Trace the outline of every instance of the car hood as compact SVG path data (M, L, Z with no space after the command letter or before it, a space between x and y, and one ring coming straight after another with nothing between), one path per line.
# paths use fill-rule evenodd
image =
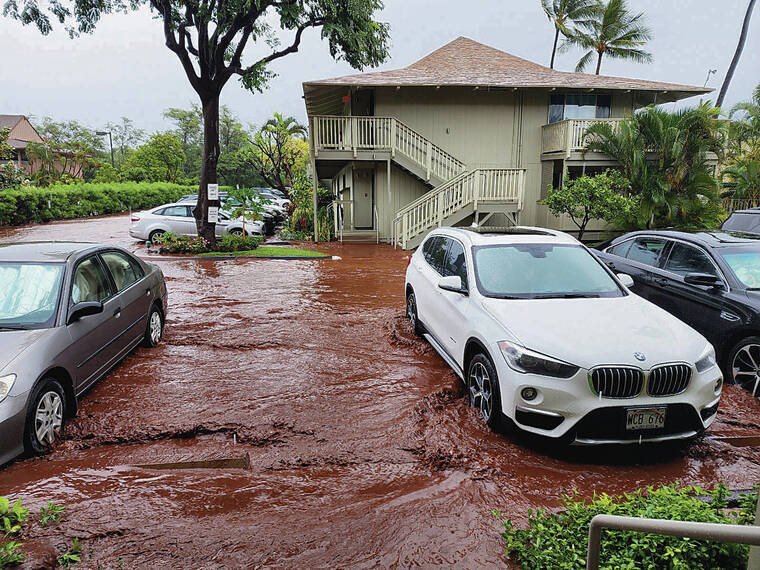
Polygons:
M2 373L7 366L25 351L41 341L48 336L52 334L53 329L35 329L31 330L24 330L14 331L0 330L0 373Z
M706 338L670 314L636 295L632 294L624 297L604 298L510 300L485 298L483 304L487 311L514 335L516 341L525 347L585 368L608 364L631 365L647 369L657 364L676 361L694 362L700 358L707 345ZM645 357L643 362L636 358L636 353Z

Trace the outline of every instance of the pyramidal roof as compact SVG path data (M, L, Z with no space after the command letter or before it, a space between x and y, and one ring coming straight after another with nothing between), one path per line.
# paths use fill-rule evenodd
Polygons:
M548 88L668 91L672 100L699 94L709 93L712 89L694 86L617 77L557 71L485 45L465 37L460 37L404 68L396 70L363 73L304 83L304 90L308 93L310 87L327 86L377 87L382 86L467 86L509 88Z

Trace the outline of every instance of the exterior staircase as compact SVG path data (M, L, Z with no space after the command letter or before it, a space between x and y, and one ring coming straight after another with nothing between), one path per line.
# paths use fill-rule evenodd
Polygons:
M430 191L397 212L393 222L393 243L407 249L417 247L432 228L444 225L453 225L472 215L482 223L496 213L504 213L515 222L523 201L525 178L525 170L513 168L471 168L457 158L394 117L324 116L313 116L311 128L312 146L316 159L321 153L340 156L348 160L376 160L389 158L399 167L407 171L430 187ZM479 220L481 213L486 215L483 221Z

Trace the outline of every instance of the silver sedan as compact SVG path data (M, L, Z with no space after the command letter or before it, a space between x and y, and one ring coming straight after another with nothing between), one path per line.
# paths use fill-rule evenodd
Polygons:
M157 266L142 261L119 247L92 244L57 243L0 244L0 465L23 453L38 454L47 450L61 432L64 422L76 414L77 398L138 345L155 347L161 339L167 307L167 291L162 272Z
M169 231L179 235L186 235L193 236L197 235L196 221L192 212L194 206L187 203L170 203L145 211L133 213L131 217L130 236L136 239L153 241L155 237ZM243 228L247 234L264 235L264 224L260 221L251 222L238 219L231 219L230 214L224 211L219 211L219 217L215 227L217 237L227 234L243 235Z

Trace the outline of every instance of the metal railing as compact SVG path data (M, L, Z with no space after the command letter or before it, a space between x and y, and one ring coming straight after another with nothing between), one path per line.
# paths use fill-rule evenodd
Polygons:
M634 531L657 534L723 542L748 544L756 546L760 545L760 527L756 526L731 525L725 524L629 517L599 514L593 517L589 529L588 548L586 570L598 570L601 544L601 532L603 528Z
M516 211L521 209L524 192L525 169L476 169L463 173L425 194L398 211L393 223L393 234L394 244L406 248L408 241L435 226L440 227L445 219L472 203L475 210L479 201L497 202L515 205Z
M730 213L736 210L746 209L760 207L760 198L739 199L727 198L722 199L722 205L725 210Z
M466 165L455 157L394 117L322 116L311 117L314 155L318 157L320 151L331 150L350 151L355 158L361 150L388 151L394 158L397 153L402 155L411 161L424 172L427 180L433 175L444 182L466 170Z
M548 124L542 126L542 153L557 152L579 152L585 150L585 140L586 130L592 125L596 123L605 122L611 123L615 130L623 118L616 118L612 119L569 119Z

